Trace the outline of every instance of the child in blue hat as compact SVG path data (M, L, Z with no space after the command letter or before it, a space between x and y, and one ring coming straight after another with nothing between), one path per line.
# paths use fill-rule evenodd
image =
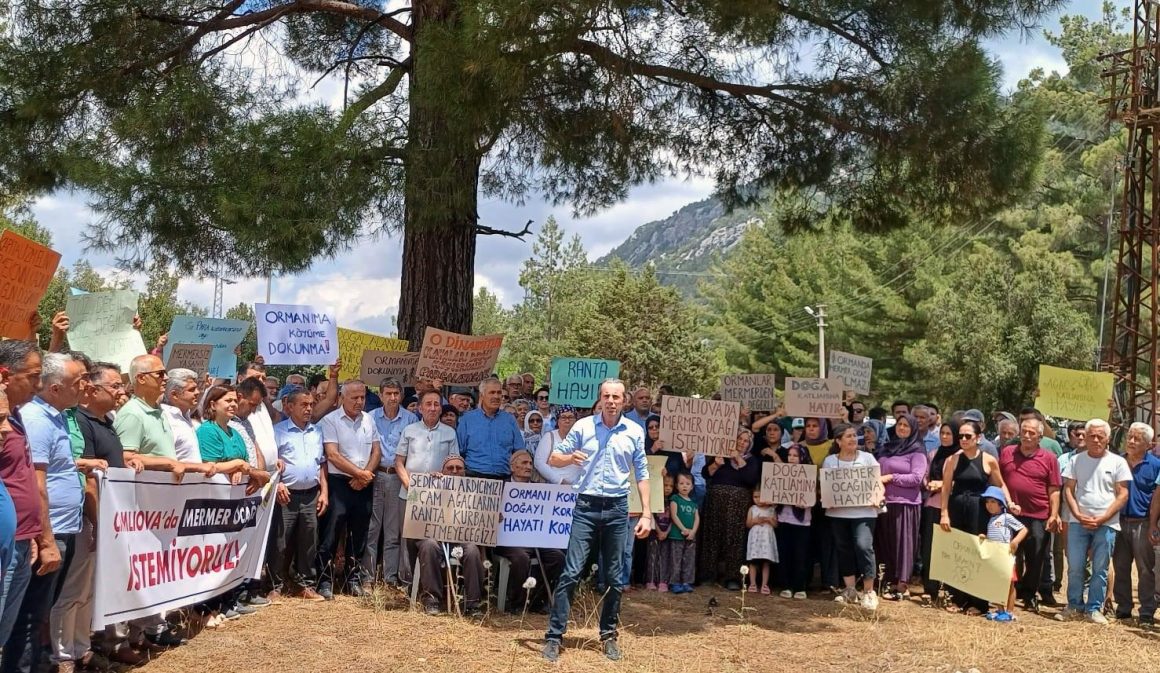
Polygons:
M1029 533L1026 527L1014 516L1007 512L1007 504L1002 489L991 485L982 494L981 498L990 516L985 534L980 534L980 538L1009 545L1009 551L1014 556L1019 545ZM1016 595L1015 583L1018 571L1012 570L1012 583L1004 610L989 612L986 616L988 620L1007 622L1016 620L1012 612Z

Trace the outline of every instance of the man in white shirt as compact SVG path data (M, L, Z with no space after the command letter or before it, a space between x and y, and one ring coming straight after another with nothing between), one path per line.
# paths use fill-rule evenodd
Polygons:
M1068 584L1067 588L1068 606L1055 617L1062 620L1085 615L1092 623L1108 625L1102 611L1107 592L1108 568L1117 532L1120 528L1119 513L1128 501L1129 494L1128 485L1132 478L1131 470L1124 458L1107 450L1111 427L1103 419L1092 419L1086 425L1086 453L1079 454L1063 467L1064 497L1070 512L1067 545ZM1089 557L1091 564L1091 575L1086 604L1084 600L1084 574Z
M347 593L357 597L365 595L362 584L373 577L373 568L362 568L373 501L374 481L381 454L380 438L372 417L365 411L366 387L361 381L353 380L342 385L340 393L340 407L323 418L321 424L328 469L330 507L320 523L321 533L318 557L320 572L319 594L332 601L335 581L334 566L339 531L345 526L347 532L345 571L346 575L343 579Z

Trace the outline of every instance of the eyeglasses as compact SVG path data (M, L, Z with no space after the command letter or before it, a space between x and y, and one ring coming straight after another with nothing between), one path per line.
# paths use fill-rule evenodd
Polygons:
M161 379L167 378L167 370L162 369L146 372L139 375L146 376L152 376L156 378Z
M973 439L977 436L973 434L964 434L960 433L959 438L965 440Z
M865 413L865 409L863 408L859 408L855 407L851 409L853 413Z
M549 396L537 396L536 400L541 401L547 401L549 400Z
M534 418L529 420L530 425L531 424L542 424L543 421L540 419Z
M100 388L116 393L124 391L126 388L125 383L119 382L112 384L93 382L91 383L95 387Z

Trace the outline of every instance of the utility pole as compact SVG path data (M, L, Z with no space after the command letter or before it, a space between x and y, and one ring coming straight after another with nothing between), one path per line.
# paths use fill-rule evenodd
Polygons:
M1160 173L1160 133L1160 13L1157 0L1134 0L1132 47L1102 56L1104 67L1102 75L1109 84L1110 97L1102 101L1109 105L1108 118L1121 122L1128 132L1119 217L1119 245L1111 307L1111 328L1104 364L1116 376L1114 425L1121 433L1134 421L1144 421L1156 429L1160 407L1156 365L1160 351L1157 335L1160 307L1160 199L1157 178Z
M825 380L826 376L825 343L825 310L826 306L823 304L818 304L816 310L809 306L804 307L805 311L817 320L819 333L818 344L819 370L819 377Z

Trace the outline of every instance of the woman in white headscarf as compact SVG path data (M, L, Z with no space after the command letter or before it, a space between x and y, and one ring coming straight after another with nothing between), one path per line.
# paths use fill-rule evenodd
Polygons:
M540 411L533 410L526 413L524 417L523 430L523 435L526 447L537 447L543 434L544 418Z

